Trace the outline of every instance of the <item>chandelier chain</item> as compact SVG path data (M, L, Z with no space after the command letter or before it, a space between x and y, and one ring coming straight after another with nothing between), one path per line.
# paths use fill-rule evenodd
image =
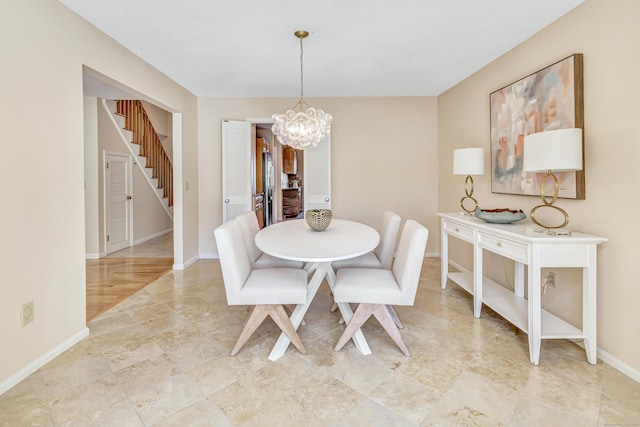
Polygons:
M301 36L300 41L300 97L303 98L303 39Z

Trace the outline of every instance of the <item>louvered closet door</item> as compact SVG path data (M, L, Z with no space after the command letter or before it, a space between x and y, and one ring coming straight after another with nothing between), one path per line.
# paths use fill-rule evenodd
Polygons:
M106 219L106 252L111 253L126 248L130 246L130 199L128 199L130 186L130 163L129 156L109 155L105 155L105 185L106 211L105 215Z
M331 209L331 138L330 135L314 147L304 149L304 178L303 182L304 198L304 207L305 211L309 209Z
M251 150L253 138L252 131L252 124L245 121L222 121L222 190L223 222L227 222L242 213L252 210L251 161Z

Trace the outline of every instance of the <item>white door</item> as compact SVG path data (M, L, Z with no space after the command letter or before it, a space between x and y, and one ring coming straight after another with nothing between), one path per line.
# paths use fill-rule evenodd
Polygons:
M130 194L131 184L130 180L131 174L130 168L131 164L130 157L126 155L105 154L105 204L106 210L105 214L106 222L106 250L107 254L129 247L131 243L131 198Z
M222 199L223 213L222 217L223 223L233 219L240 214L252 210L252 164L251 151L255 141L252 124L247 121L226 121L222 121Z
M315 147L308 148L304 149L304 177L303 181L304 201L304 207L305 211L311 209L331 209L331 134Z

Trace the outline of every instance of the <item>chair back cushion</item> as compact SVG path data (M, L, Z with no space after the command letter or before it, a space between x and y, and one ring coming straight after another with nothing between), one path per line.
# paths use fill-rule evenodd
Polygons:
M390 269L392 265L394 252L402 218L394 212L390 211L385 211L383 214L382 224L380 230L380 242L374 251L381 264L380 268Z
M407 220L403 228L395 260L392 268L393 274L404 297L410 299L404 303L408 303L413 304L415 298L429 233L428 229L414 220Z
M255 237L259 230L259 225L255 213L251 211L236 216L236 219L241 227L245 246L246 246L250 259L251 263L255 262L262 254L262 251L255 245Z
M251 272L251 266L245 246L242 232L239 223L235 220L231 220L217 227L214 231L223 278L228 305L244 304L240 300L240 295L242 288Z

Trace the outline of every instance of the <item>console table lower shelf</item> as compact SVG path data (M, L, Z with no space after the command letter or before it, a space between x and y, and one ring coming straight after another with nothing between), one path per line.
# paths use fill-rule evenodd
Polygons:
M528 334L528 300L518 297L510 290L483 276L483 290L482 303L490 308L523 332ZM584 339L585 335L582 331L569 323L541 308L541 339ZM469 272L449 272L448 278L473 296L473 274Z

